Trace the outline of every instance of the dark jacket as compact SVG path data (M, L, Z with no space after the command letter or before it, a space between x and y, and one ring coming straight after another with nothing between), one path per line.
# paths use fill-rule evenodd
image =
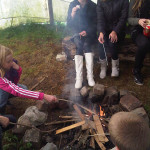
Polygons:
M96 35L97 27L96 20L97 22L96 9L96 4L90 0L88 0L87 4L82 9L81 5L79 10L77 10L77 11L73 19L72 19L71 15L73 7L76 7L76 5L79 5L81 4L77 1L79 0L73 0L75 1L71 2L69 7L67 21L67 26L72 29L73 33L81 33L79 32L85 31L87 32L87 36L94 36Z
M114 31L118 34L125 31L126 22L128 17L128 14L129 0L108 0L104 1L102 0L98 0L97 9L97 23L98 33L102 32L103 33Z
M150 19L150 0L145 0L141 6L136 14L135 15L132 9L135 3L135 0L131 0L130 2L129 9L129 15L128 22L130 26L130 29L131 35L136 32L141 32L139 33L143 32L143 28L138 24L139 19L144 19L142 18L149 19Z

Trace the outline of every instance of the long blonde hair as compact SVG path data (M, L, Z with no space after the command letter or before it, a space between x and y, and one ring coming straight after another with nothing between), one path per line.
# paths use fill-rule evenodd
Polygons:
M144 1L145 0L135 0L135 2L132 8L132 9L134 13L135 16L136 14L138 11L138 10L141 6Z
M5 71L3 67L3 65L5 61L7 56L14 53L13 52L11 49L10 49L2 45L0 45L0 73L1 77L4 77Z

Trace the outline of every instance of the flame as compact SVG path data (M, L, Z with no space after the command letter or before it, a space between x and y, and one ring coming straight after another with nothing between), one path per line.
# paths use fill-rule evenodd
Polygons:
M105 115L104 111L103 111L101 106L99 104L100 109L99 113L100 117L105 116Z

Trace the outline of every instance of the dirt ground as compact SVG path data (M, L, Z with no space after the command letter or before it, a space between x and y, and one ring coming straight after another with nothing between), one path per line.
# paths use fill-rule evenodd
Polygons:
M72 89L74 88L75 79L74 60L69 60L66 62L59 62L55 60L56 56L61 50L61 42L57 45L49 43L42 46L37 43L31 43L27 41L24 45L32 46L34 50L29 52L24 52L20 54L16 57L23 69L22 77L21 78L20 83L26 85L30 89L44 77L46 76L45 80L37 86L34 90L44 92L50 94L56 95L60 97L68 92L71 89L67 89L66 85L70 84ZM135 84L133 78L132 74L133 62L125 61L120 61L120 76L117 78L110 78L111 70L111 64L109 64L109 68L108 70L106 79L100 79L99 76L100 68L100 64L95 61L94 68L94 76L96 83L104 84L106 86L117 86L118 90L122 89L132 91L142 102L145 107L149 112L150 106L150 71L148 66L144 66L143 70L144 78L144 86L139 86ZM8 107L8 113L12 113L18 117L23 114L26 108L30 106L35 104L35 100L24 99L18 98L13 98L11 101L16 108L17 109L11 109L10 111ZM84 66L84 84L87 86L85 64ZM17 43L18 47L23 43Z
M37 86L33 91L40 91L49 94L55 95L61 98L74 98L69 95L71 90L73 95L74 91L75 75L74 60L69 60L65 62L60 62L56 61L56 55L62 51L61 41L53 41L49 37L45 39L37 38L33 40L30 37L23 40L15 39L11 39L7 38L7 46L12 49L13 49L15 58L19 61L20 66L24 69L19 83L24 84L30 89L42 79L45 77L44 81ZM126 90L131 91L142 101L145 108L150 117L150 71L149 67L144 65L143 71L144 77L144 86L139 86L134 83L132 73L133 63L129 61L120 61L120 76L117 78L111 78L110 76L111 72L111 68L109 67L106 79L102 80L99 77L100 68L100 64L95 61L94 64L94 76L96 83L99 83L109 87L112 86L117 86L118 90L122 89ZM13 98L9 100L13 105L13 107L7 106L7 114L12 114L18 118L22 115L29 106L35 105L36 101L27 99L17 98ZM50 106L49 111L49 116L47 122L59 120L59 115L66 115L72 112L72 107L68 107L65 103L61 103L57 106ZM55 137L56 145L61 148L60 142L61 136ZM87 85L85 65L84 66L84 85ZM48 127L42 126L41 129L46 130L54 127ZM58 126L61 128L64 126ZM66 143L64 142L62 145Z

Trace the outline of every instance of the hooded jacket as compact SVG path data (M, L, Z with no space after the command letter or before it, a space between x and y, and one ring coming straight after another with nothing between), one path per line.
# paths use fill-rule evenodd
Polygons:
M78 0L73 0L75 1L71 2L68 10L67 25L70 29L71 28L73 33L79 33L83 31L86 31L88 37L89 36L95 36L96 34L97 26L96 21L97 23L96 5L95 3L90 0L88 0L84 7L85 8L82 8ZM78 10L77 11L73 19L71 16L72 10L72 9L78 5L80 5L80 9Z
M97 9L97 25L98 33L102 32L103 33L114 31L118 34L125 31L126 23L128 16L128 14L129 0L98 0Z

